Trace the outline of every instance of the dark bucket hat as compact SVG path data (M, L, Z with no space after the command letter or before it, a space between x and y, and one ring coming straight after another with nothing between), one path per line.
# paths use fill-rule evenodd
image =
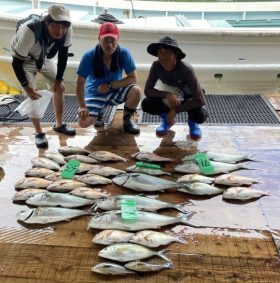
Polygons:
M151 43L147 48L147 52L152 55L157 57L157 50L161 48L170 49L176 53L178 53L177 55L177 59L182 59L186 56L185 52L184 54L180 48L179 48L177 40L173 37L169 36L162 36L157 43Z

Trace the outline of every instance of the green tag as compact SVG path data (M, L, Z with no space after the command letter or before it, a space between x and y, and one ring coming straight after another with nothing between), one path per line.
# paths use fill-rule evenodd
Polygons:
M132 199L124 199L120 201L121 207L121 216L122 220L132 220L132 221L137 219L137 214L136 201Z
M136 166L138 167L142 167L152 169L161 169L161 166L157 164L150 163L146 163L141 161L140 162L136 162Z
M66 168L61 172L61 176L65 179L72 179L75 174L77 171L80 165L80 161L73 159L72 159L66 164Z
M194 156L196 162L200 169L203 174L208 175L216 173L214 168L211 164L210 159L209 161L208 157L206 153L196 153Z

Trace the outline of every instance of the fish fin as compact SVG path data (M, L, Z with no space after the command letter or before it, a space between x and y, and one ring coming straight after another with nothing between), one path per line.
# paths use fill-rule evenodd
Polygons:
M168 262L172 261L164 255L170 251L169 249L165 249L160 251L157 253L157 255Z

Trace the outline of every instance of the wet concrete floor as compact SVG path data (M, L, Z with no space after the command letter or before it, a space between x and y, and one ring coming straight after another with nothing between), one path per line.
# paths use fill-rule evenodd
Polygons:
M140 276L131 275L126 277L117 276L113 278L92 273L89 268L102 260L97 254L102 247L92 244L92 238L98 231L86 230L90 216L84 216L74 220L45 226L24 225L16 220L16 214L27 205L13 203L12 198L15 193L14 184L24 176L24 172L32 167L30 160L34 157L44 154L44 150L39 150L35 147L33 129L28 126L1 125L0 130L0 205L1 209L0 228L0 282L156 282L160 280L166 282L280 282L280 262L277 253L277 244L280 238L280 176L280 134L279 127L271 126L202 126L203 138L197 143L186 138L188 131L187 126L175 125L166 137L160 139L155 136L155 125L141 126L141 133L137 136L128 135L121 130L121 114L118 112L112 125L104 128L77 129L77 135L71 138L53 133L52 125L44 126L49 142L49 151L56 151L60 147L66 145L80 146L92 150L107 150L127 158L128 162L108 163L121 170L135 163L130 154L139 151L147 151L176 159L162 169L172 174L166 179L175 180L183 174L173 172L174 166L179 163L181 157L197 151L208 150L250 155L255 161L245 162L251 170L240 169L234 173L261 181L251 187L267 192L271 195L247 202L235 202L223 201L222 196L208 197L197 197L173 190L163 193L150 194L162 200L174 203L181 203L190 200L195 204L189 208L197 213L191 218L192 222L206 228L194 228L183 225L171 225L161 230L183 237L187 240L187 244L172 244L168 247L171 259L175 266L174 269ZM101 187L114 194L133 192L113 184ZM159 213L173 215L178 213L168 209Z

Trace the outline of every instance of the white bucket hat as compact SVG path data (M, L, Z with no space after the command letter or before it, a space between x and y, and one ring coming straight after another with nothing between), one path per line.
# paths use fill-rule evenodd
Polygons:
M57 22L65 21L71 23L70 15L70 11L64 6L60 4L53 4L55 5L51 5L48 9L48 13L54 21L59 21Z

